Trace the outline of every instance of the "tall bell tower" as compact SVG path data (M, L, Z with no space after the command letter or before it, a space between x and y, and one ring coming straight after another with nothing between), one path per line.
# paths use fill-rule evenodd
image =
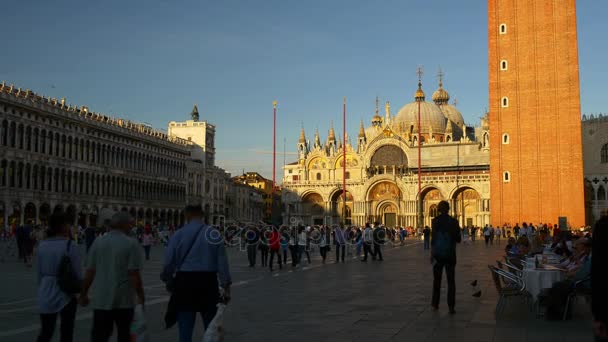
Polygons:
M558 217L566 217L570 225L577 227L585 224L580 101L579 69L576 14L576 0L488 0L490 133L491 219L493 225L512 224L525 222L540 223L558 223Z

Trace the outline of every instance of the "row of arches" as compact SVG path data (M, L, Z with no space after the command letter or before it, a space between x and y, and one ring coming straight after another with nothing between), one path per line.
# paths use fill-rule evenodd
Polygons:
M43 128L34 127L13 121L4 120L0 126L0 145L67 159L102 165L110 167L129 169L153 174L158 176L175 177L184 177L186 172L185 162L164 157L156 156L147 153L103 143L88 139L75 137Z
M341 189L331 193L327 201L320 193L313 190L306 193L301 197L300 213L307 223L314 224L327 224L327 218L331 219L332 223L344 222L348 224L361 224L378 221L390 227L398 225L407 225L416 226L419 207L415 194L413 199L402 192L394 181L381 181L369 187L362 198L354 198L350 192L346 191L344 197ZM458 186L447 198L437 187L430 185L421 191L423 219L423 225L430 225L431 221L437 214L437 204L442 200L450 201L451 215L457 218L462 226L482 225L489 222L489 199L482 199L478 191L469 186Z
M138 179L130 177L109 175L92 172L53 167L14 161L2 160L0 164L0 187L14 188L62 193L70 193L78 195L92 195L135 200L157 200L170 201L176 200L184 201L186 195L185 186Z
M178 226L184 224L185 220L183 210L163 208L151 208L119 206L97 205L84 205L78 206L74 204L66 203L51 204L47 202L37 203L31 202L23 203L16 201L6 204L0 201L0 227L17 226L25 224L44 225L48 223L48 219L53 212L64 212L74 219L74 225L80 225L81 227L92 226L99 226L100 222L96 222L99 213L102 208L110 208L116 211L121 211L128 212L136 221L140 225L148 224L166 226Z

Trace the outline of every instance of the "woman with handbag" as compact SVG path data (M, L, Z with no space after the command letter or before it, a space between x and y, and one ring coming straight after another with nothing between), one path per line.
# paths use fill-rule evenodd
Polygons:
M62 212L51 216L49 220L49 226L46 239L40 242L37 256L38 292L38 302L40 314L41 328L37 341L42 342L51 341L54 333L58 314L61 319L60 328L61 342L71 342L73 338L74 323L77 307L77 303L75 295L79 290L77 286L82 280L81 257L76 244L70 240L70 226L69 219ZM62 266L71 265L72 269L70 273L73 290L68 290L64 284L65 279L60 279L67 273L61 272ZM63 260L67 256L69 261ZM65 290L69 291L74 293L66 293Z

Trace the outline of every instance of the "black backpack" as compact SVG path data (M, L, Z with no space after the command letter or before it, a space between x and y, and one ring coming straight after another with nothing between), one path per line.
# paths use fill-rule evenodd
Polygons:
M440 259L446 259L450 258L454 255L455 251L454 244L450 235L447 230L435 230L433 237L433 256Z
M72 294L79 293L81 289L82 283L78 276L74 270L69 254L70 244L71 246L71 240L68 240L66 250L60 261L57 271L57 282L59 287L61 291L67 294Z

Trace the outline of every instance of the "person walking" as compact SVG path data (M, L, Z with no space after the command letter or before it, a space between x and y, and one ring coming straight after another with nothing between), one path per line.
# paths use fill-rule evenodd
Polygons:
M280 244L283 256L283 262L286 266L287 264L287 256L289 248L289 232L287 228L286 227L282 227L279 232L280 232Z
M301 264L303 254L306 254L308 264L311 264L311 260L309 250L309 245L308 232L307 232L310 228L311 227L304 228L306 227L300 226L298 229L298 246L297 244L298 252L298 260Z
M172 280L172 292L165 319L168 329L177 322L180 342L191 342L197 313L201 315L206 330L217 312L217 304L221 301L227 303L230 298L230 287L232 283L224 240L218 229L210 225L205 217L201 205L189 205L185 209L187 224L176 232L170 241L165 253L164 267L160 279L166 282ZM220 285L224 296L220 297Z
M335 263L339 263L341 258L341 260L344 264L345 260L346 244L346 232L344 226L336 226L333 232L334 236L334 243L336 247L336 256Z
M386 240L387 232L386 234L386 229L382 224L381 226L377 221L373 230L373 260L383 261L382 248Z
M498 245L500 245L501 240L503 232L499 226L497 226L495 230L495 234Z
M247 247L247 254L249 265L249 267L255 267L257 254L258 245L260 237L257 227L253 227L246 230L245 236Z
M269 269L272 273L273 269L273 264L274 256L277 255L278 261L279 269L282 269L282 262L280 246L281 235L276 227L272 227L268 240L269 244L270 254L269 265Z
M296 267L299 262L298 255L298 236L297 227L292 227L290 230L289 243L290 255L292 262L292 267Z
M322 259L322 263L325 264L327 256L327 252L329 251L330 247L330 233L327 227L326 226L322 226L319 233L320 233L319 240L319 248Z
M261 229L259 247L261 257L261 261L262 267L264 267L268 266L269 246L269 240L270 230L271 229L267 228L265 229Z
M424 227L423 232L424 250L426 250L430 249L430 239L431 231L429 227L427 226Z
M376 257L375 256L372 251L371 247L373 242L373 231L369 223L366 223L362 238L363 240L364 258L360 260L363 262L367 262L368 256L368 254L372 255L372 257Z
M494 240L495 236L495 231L492 225L489 226L490 236L490 245L493 245Z
M107 342L112 335L113 327L116 324L117 342L130 342L130 328L134 315L134 308L136 304L135 294L139 305L144 305L145 299L141 276L141 270L143 266L143 258L138 241L128 236L134 223L128 212L116 212L110 222L111 230L94 242L87 257L85 275L79 301L82 306L88 306L90 301L93 312L93 325L91 335L91 342ZM89 300L89 291L92 287L91 300Z
M487 224L483 229L483 233L485 241L486 248L487 246L488 248L490 241L490 237L491 233L490 229Z
M444 267L445 268L448 287L448 293L447 298L450 315L455 313L455 276L456 254L456 244L461 242L460 228L457 220L448 215L449 209L449 203L446 201L440 201L438 205L438 211L440 215L432 219L431 246L430 260L433 267L432 309L438 310L440 297L441 280Z
M355 233L356 254L356 257L360 257L363 245L362 238L362 230L358 227L357 226Z
M154 239L154 238L150 229L151 228L146 228L144 233L142 237L142 245L144 249L145 253L145 258L146 260L150 260L150 252Z
M82 281L81 257L76 244L70 240L70 219L60 212L49 217L49 227L47 231L47 238L40 242L37 255L38 293L38 303L40 315L41 329L37 342L48 342L52 340L58 315L61 319L60 328L60 342L73 342L74 323L77 309L77 301L74 293L64 293L58 285L58 270L64 256L69 257L73 273L78 280Z

